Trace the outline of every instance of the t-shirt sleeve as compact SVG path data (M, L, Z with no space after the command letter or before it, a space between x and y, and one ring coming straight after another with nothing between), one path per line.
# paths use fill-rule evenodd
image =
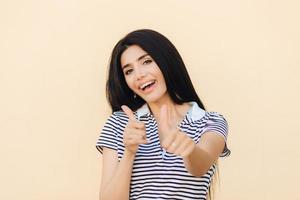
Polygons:
M97 150L102 154L103 152L103 147L106 147L117 151L117 133L116 128L118 123L118 119L116 115L115 114L111 114L113 115L109 116L104 125L97 140L96 145Z
M225 146L222 153L221 153L220 157L225 157L229 156L231 152L228 148L227 146L228 128L228 124L224 116L216 112L210 112L209 115L209 117L205 126L204 129L203 133L206 132L212 131L219 134L224 137L225 142Z

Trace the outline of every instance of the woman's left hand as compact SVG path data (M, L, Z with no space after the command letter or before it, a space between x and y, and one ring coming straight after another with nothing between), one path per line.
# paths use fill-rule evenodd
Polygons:
M167 109L168 109L166 105L164 105L161 107L159 119L157 119L159 135L160 135L160 142L162 146L167 152L172 153L178 156L185 157L186 157L192 153L196 146L195 142L187 135L184 132L180 131L176 124L172 123L172 118L169 113Z

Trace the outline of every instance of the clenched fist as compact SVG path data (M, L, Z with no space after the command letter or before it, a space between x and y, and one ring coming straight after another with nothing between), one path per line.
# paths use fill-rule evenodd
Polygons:
M172 153L178 156L185 157L191 154L195 148L196 146L195 142L186 134L185 133L180 131L176 124L172 123L172 117L168 111L168 109L166 105L162 105L161 109L160 110L160 114L158 117L157 121L158 125L158 129L160 136L160 142L162 146L167 152Z

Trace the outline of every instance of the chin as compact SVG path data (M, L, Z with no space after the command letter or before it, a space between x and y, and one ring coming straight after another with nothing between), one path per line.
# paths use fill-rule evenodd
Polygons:
M155 95L144 98L143 99L148 103L153 103L159 101L161 99L163 99L161 98L165 95L162 94L158 94L160 95Z

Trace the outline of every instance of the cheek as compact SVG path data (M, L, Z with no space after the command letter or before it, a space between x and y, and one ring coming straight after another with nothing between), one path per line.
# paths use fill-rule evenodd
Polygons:
M161 84L165 87L166 87L166 83L164 78L162 73L161 75L160 73L159 78L159 80Z
M127 77L125 77L125 80L129 88L133 90L134 89L133 86L134 82L133 84L133 80Z

